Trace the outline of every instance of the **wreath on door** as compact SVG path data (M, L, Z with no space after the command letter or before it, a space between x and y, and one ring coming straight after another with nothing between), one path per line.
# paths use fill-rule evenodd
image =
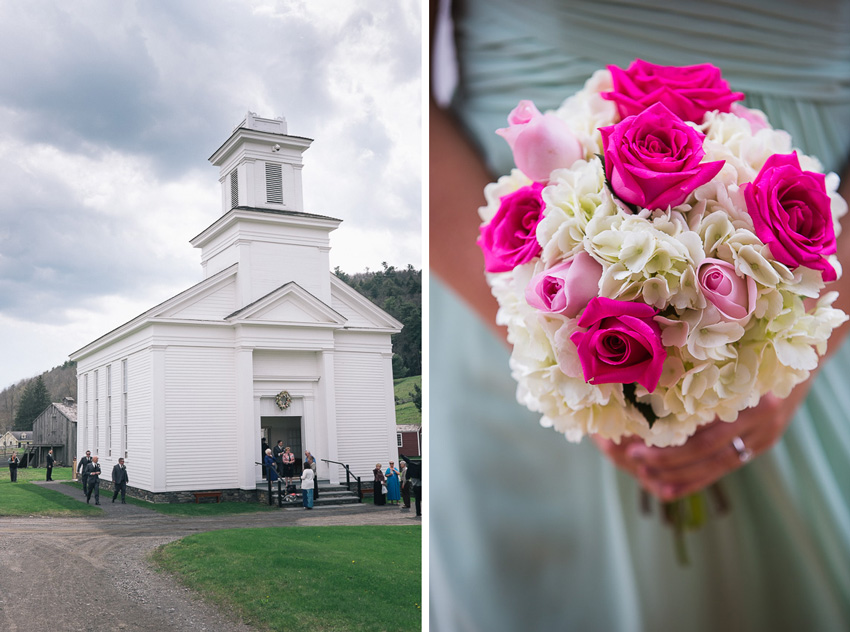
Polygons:
M285 410L290 407L292 402L292 398L288 391L283 391L276 395L275 400L277 405L280 410Z

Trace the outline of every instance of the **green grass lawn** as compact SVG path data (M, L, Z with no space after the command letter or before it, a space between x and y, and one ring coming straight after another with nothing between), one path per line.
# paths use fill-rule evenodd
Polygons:
M18 482L11 483L8 468L6 468L5 475L0 481L0 516L18 516L41 515L64 517L72 517L92 515L102 515L102 511L99 507L87 505L81 494L78 500L46 487L32 484L34 480L40 481L46 479L46 469L27 468L18 470ZM70 480L72 476L72 468L54 468L52 477L56 480Z
M365 632L409 631L421 629L421 526L366 526L360 527L288 527L215 531L191 536L159 548L151 557L162 568L177 575L182 582L225 609L233 609L247 622L260 628L275 631L291 630Z
M421 376L413 376L394 380L394 396L404 403L396 404L396 420L397 424L421 424L422 420L421 413L411 401L404 400L410 400L414 391L414 384L421 388Z

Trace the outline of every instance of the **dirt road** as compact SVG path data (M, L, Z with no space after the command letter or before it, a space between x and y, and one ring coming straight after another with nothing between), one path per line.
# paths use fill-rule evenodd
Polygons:
M148 509L129 504L111 503L111 494L106 494L100 499L106 516L83 518L0 518L0 629L10 632L21 630L166 632L171 631L247 632L252 629L242 624L233 616L205 603L166 574L155 572L145 558L157 546L194 533L220 529L277 526L422 524L411 512L402 512L396 507L376 507L366 504L334 508L317 507L312 511L294 508L256 514L195 518L165 516ZM79 489L57 483L43 483L54 489L75 497L83 494Z

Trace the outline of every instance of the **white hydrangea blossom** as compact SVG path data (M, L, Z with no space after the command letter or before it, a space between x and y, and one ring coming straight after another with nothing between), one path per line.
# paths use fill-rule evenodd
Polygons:
M542 250L537 258L508 272L486 274L499 306L497 321L508 328L508 338L513 347L510 364L519 402L541 415L541 424L561 432L572 442L592 433L617 442L628 436L638 436L651 446L681 445L702 425L717 419L730 422L768 392L784 398L815 369L833 330L848 319L844 313L832 306L837 293L826 292L821 272L801 266L793 269L777 261L757 236L743 193L771 155L795 152L788 132L771 128L759 111L744 112L763 121L754 125L735 113L708 112L702 124L693 126L704 134L704 162L724 160L723 169L709 182L695 189L681 206L663 211L629 210L611 193L599 156L604 150L598 128L619 123L617 107L599 94L612 88L611 72L600 70L556 111L582 144L586 155L568 168L553 171L542 193L545 207L535 236ZM572 334L583 329L575 318L541 312L529 305L524 293L533 277L583 250L602 266L598 296L653 305L666 354L660 379L652 393L638 385L633 392L637 402L650 408L657 418L651 424L618 383L594 385L586 382ZM730 264L738 276L755 281L754 309L739 321L726 318L702 291L697 273L706 257ZM517 169L485 188L486 205L478 211L485 225L497 214L501 198L532 182ZM838 192L839 176L827 173L826 182L836 234L841 230L838 221L848 207ZM798 151L801 169L822 172L819 161ZM828 259L841 275L835 256Z

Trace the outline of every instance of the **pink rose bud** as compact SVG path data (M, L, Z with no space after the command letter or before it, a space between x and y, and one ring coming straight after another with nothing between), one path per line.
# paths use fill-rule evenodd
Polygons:
M603 98L616 102L621 118L637 114L655 103L662 103L671 111L684 120L702 124L707 111L729 112L732 103L744 98L744 94L731 91L726 81L722 79L720 69L710 64L680 67L655 65L641 60L636 60L625 70L609 65L614 88L611 92L602 92Z
M825 257L836 252L836 243L830 201L823 174L801 170L796 152L789 154L774 154L768 158L754 181L743 188L747 209L753 221L756 236L769 247L771 253L777 261L793 268L803 266L822 271L823 280L828 282L837 279L836 271Z
M703 294L718 310L726 320L742 320L751 315L755 308L757 293L755 281L750 277L743 278L736 273L734 265L724 261L712 258L706 258L699 266L697 272L698 283Z
M508 120L510 127L497 130L496 133L505 138L513 152L516 165L525 175L536 182L548 182L551 172L556 169L569 167L584 155L583 148L566 123L553 113L541 114L532 101L524 100L509 114Z
M651 210L664 209L682 204L696 188L710 181L723 167L724 161L701 163L705 155L702 144L705 137L674 114L661 103L656 103L637 115L628 117L616 125L600 128L603 142L606 176L615 195L627 203Z
M666 354L661 338L661 328L652 318L658 313L654 308L642 303L618 301L603 297L594 297L578 320L579 327L585 327L588 331L574 331L570 338L577 348L585 380L591 384L614 383L638 383L651 392L655 389L661 376Z
M587 305L590 300L598 295L598 284L603 271L602 266L586 252L582 250L572 258L539 273L533 277L526 289L525 294L528 304L543 312L562 314L571 318L577 316Z
M541 193L544 185L535 182L501 198L500 208L490 222L480 228L480 235L477 242L483 253L486 272L504 272L512 270L519 265L533 260L542 249L536 238L536 229L543 217L542 212L544 205Z

